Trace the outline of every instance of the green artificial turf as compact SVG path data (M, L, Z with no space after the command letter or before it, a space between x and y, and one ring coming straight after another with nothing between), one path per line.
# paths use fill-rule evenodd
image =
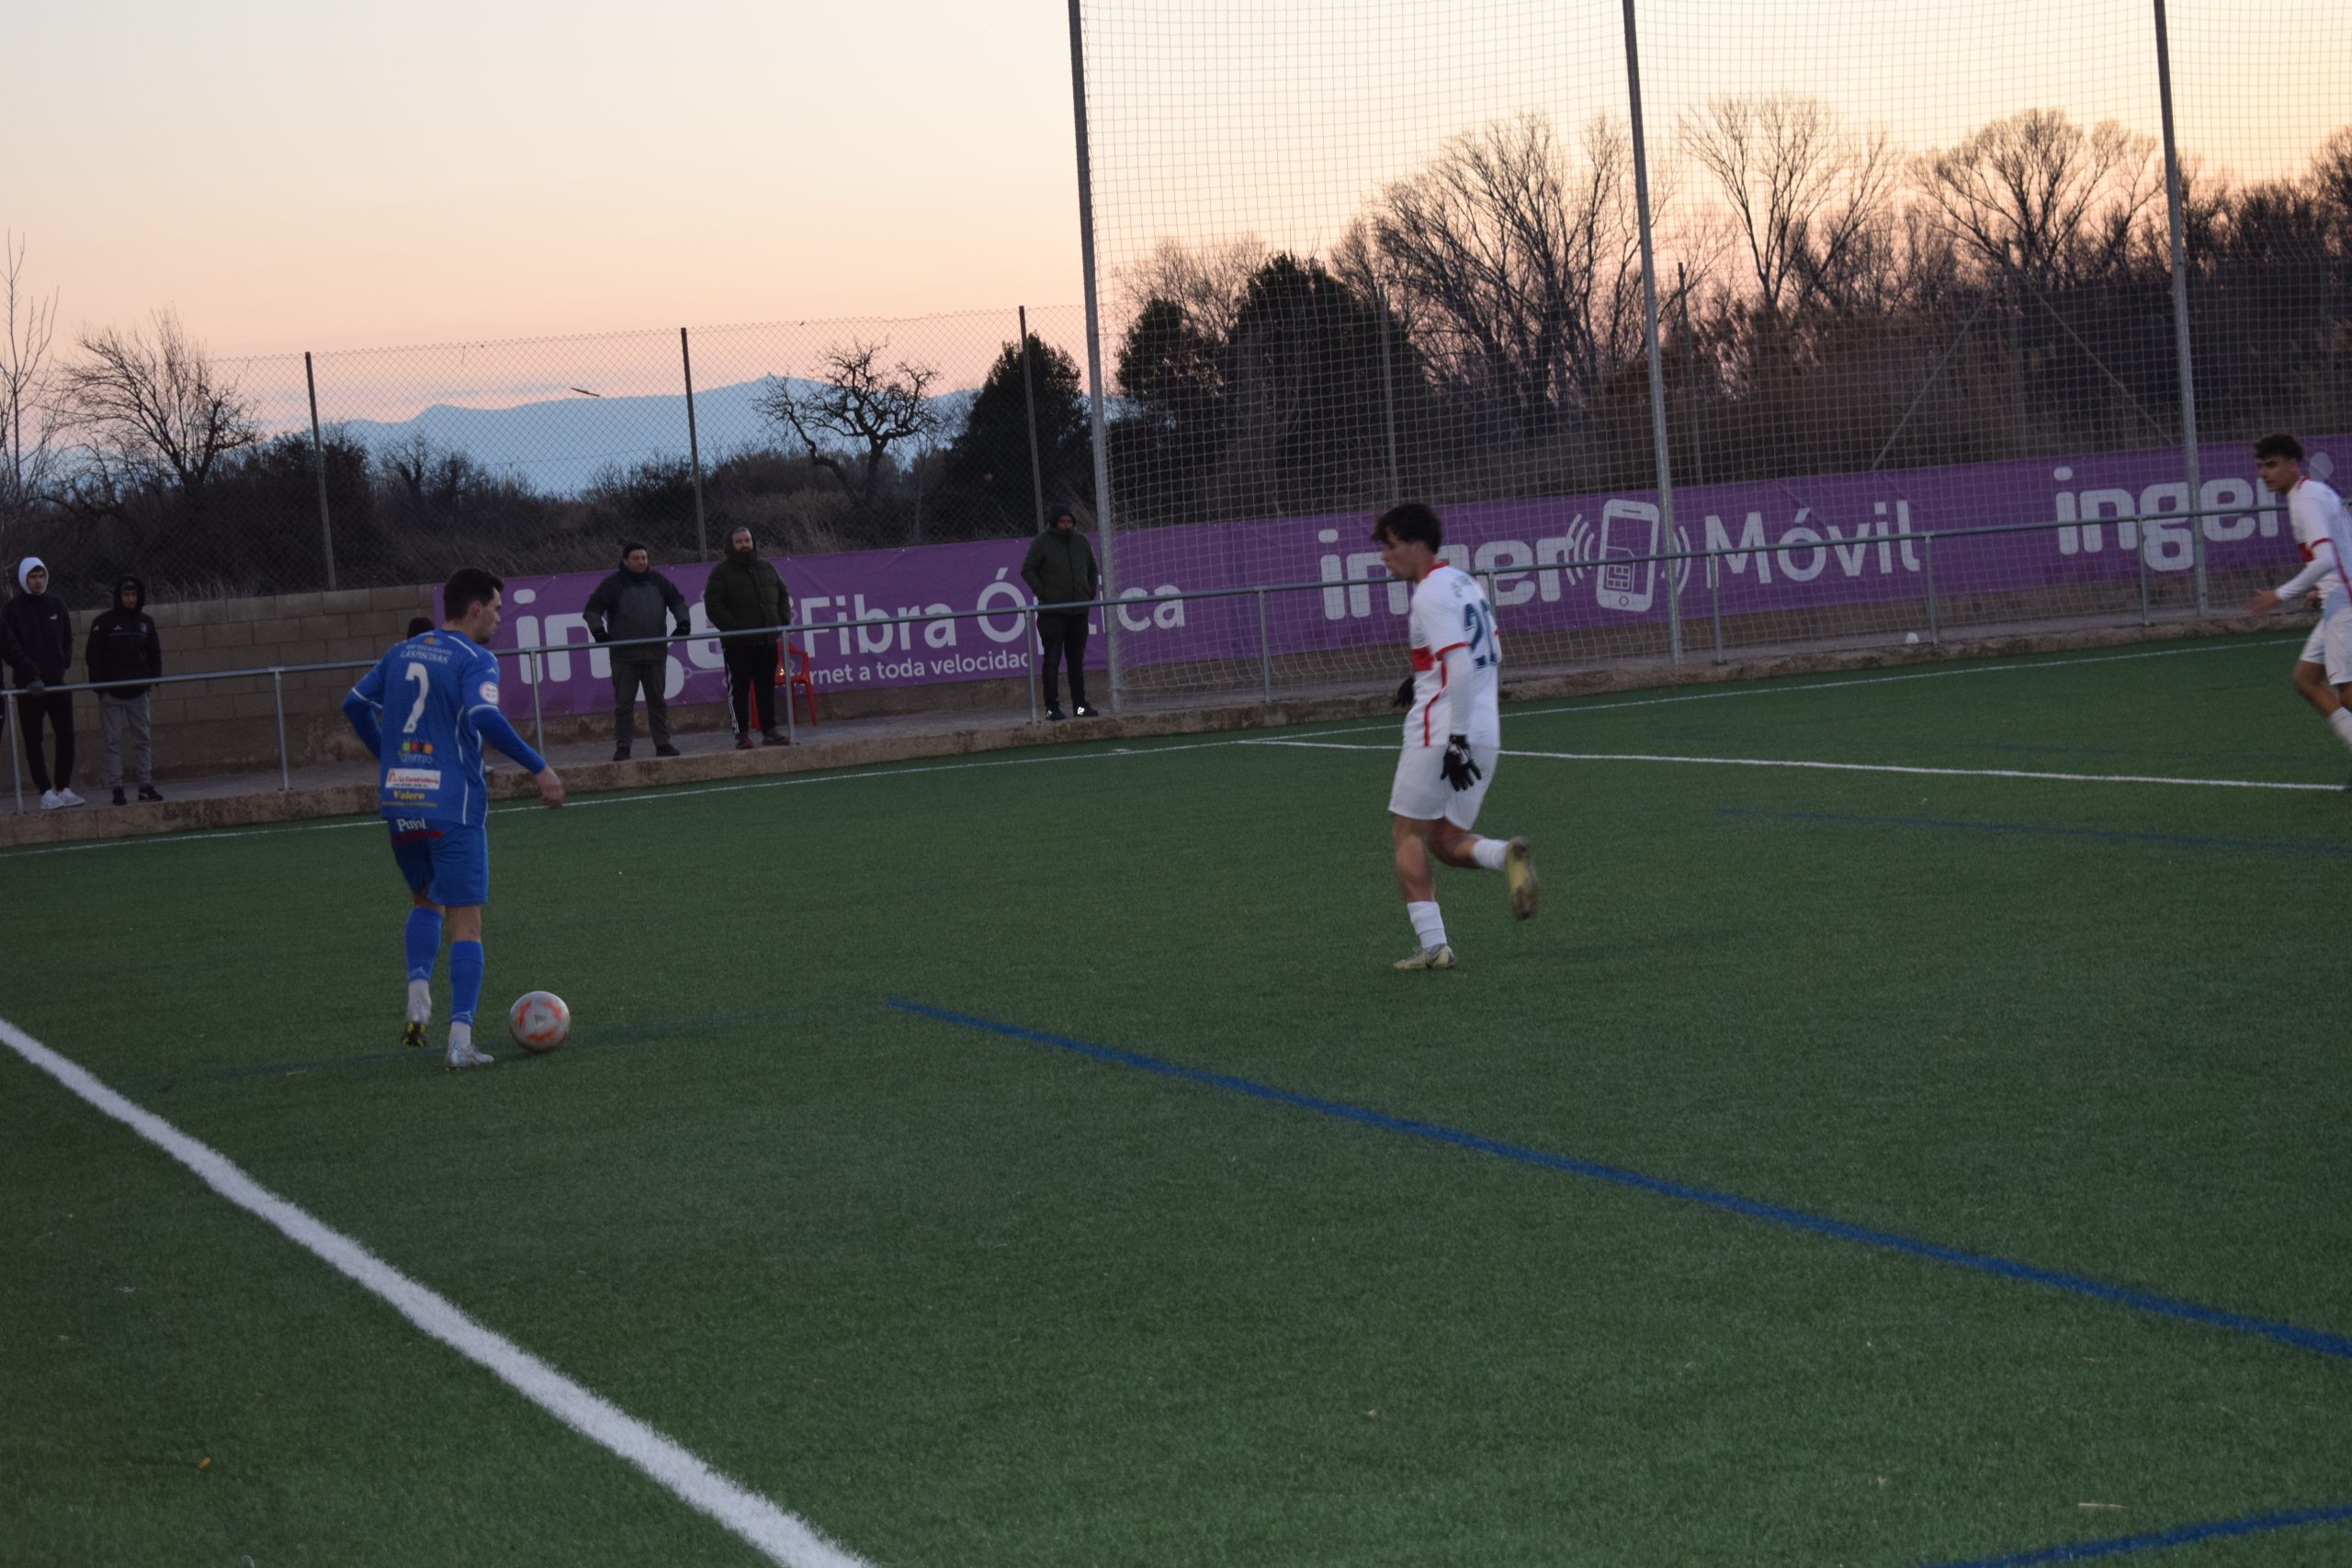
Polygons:
M403 893L373 823L0 855L0 1014L481 1320L878 1565L1951 1563L2352 1501L2343 1438L2352 1359L1518 1157L1549 1156L2323 1334L2352 1334L2337 907L2352 866L2352 802L2338 793L2110 783L2119 774L2336 784L2352 761L2285 685L2292 641L2268 638L1514 706L1482 828L1535 840L1546 901L1532 924L1509 918L1498 876L1440 874L1457 972L1391 974L1412 940L1387 871L1388 725L1047 751L579 802L495 818L484 1037L502 1064L461 1076L397 1049ZM1 1562L741 1562L752 1550L404 1321L10 1053L0 1052ZM2352 1529L2327 1522L2127 1555L2225 1567L2343 1562ZM542 1060L505 1048L493 1012L534 987L571 1001L573 1041ZM1895 773L1589 759L1640 754L1957 770Z

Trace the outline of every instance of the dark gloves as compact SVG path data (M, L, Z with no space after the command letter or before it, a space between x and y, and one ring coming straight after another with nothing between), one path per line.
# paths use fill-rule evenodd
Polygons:
M1465 737L1456 734L1449 738L1441 765L1442 776L1452 788L1457 792L1468 789L1483 777L1483 771L1471 756Z
M21 694L28 700L40 700L45 694L45 682L38 678L23 684L20 689Z
M1392 705L1400 709L1409 708L1413 701L1415 682L1415 676L1408 675L1399 685L1392 700Z
M684 618L680 618L677 622L674 628L674 637L684 637L691 635L691 628L690 622Z
M611 635L609 631L602 626L591 626L589 629L593 641L598 643L604 643L611 640Z

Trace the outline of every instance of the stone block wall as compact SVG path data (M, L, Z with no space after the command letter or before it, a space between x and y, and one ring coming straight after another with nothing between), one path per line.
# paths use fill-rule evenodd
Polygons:
M371 661L401 635L413 615L436 614L433 590L379 587L261 598L152 604L148 608L157 624L166 675L281 667L288 751L295 765L357 750L340 712L341 699L360 671L289 668L345 661ZM151 689L157 777L276 766L278 753L272 678L262 674L194 682L166 682ZM102 778L96 693L76 694L77 784L85 793ZM76 611L75 682L88 678L80 656L94 612Z

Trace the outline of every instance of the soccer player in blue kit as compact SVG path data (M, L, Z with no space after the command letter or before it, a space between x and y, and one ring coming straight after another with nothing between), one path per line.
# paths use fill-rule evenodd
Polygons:
M386 818L394 858L413 896L405 931L408 995L403 1044L422 1047L431 1014L431 980L447 923L453 1002L446 1063L451 1069L484 1066L494 1059L473 1045L472 1027L482 982L481 912L489 889L483 740L488 739L536 777L543 805L561 807L565 789L554 770L523 740L499 710L499 666L486 646L501 620L503 580L469 567L455 573L444 586L444 625L396 644L345 697L342 707L353 728L379 762L379 814Z

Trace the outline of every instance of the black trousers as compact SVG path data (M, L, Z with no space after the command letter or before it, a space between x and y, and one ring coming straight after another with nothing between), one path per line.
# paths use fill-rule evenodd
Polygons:
M753 717L762 733L774 732L778 727L775 678L778 664L778 646L775 638L732 638L722 641L723 658L734 727L739 736L752 727Z
M1087 706L1083 658L1089 636L1087 618L1083 612L1041 612L1035 616L1042 649L1043 667L1042 678L1045 701L1047 707L1058 707L1061 667L1066 655L1073 706Z
M76 759L73 693L44 693L40 698L27 699L20 691L16 705L21 716L21 747L34 782L41 792L69 787ZM55 777L44 757L41 732L44 717L54 733Z
M671 733L665 696L667 660L652 662L615 659L610 668L615 706L615 741L616 749L625 750L632 746L634 735L634 705L640 686L647 707L648 727L656 746L670 744Z

